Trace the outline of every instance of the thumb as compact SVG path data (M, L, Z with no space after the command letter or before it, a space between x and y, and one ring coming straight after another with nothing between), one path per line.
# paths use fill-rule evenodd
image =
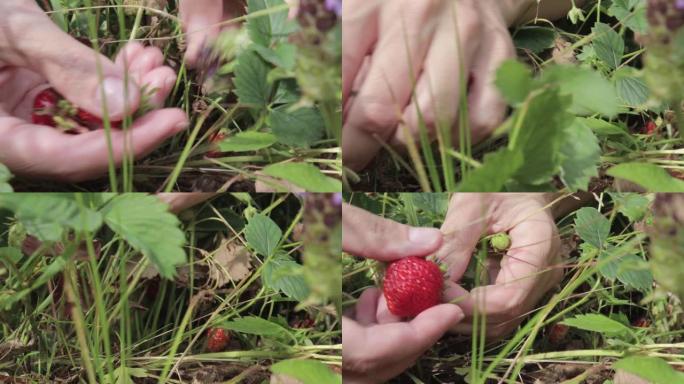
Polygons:
M0 41L0 48L4 51L0 57L4 61L14 66L27 68L42 75L62 95L77 106L99 117L104 117L103 99L106 101L106 110L111 120L118 121L138 108L140 101L140 89L132 79L127 79L123 68L116 66L113 62L74 39L54 24L35 4L21 3L24 5L12 7L9 15L5 15L8 21L5 25L4 36Z
M389 261L410 256L425 256L436 251L442 245L442 234L437 228L413 227L380 217L357 207L347 204L343 204L343 250L354 255L384 261Z

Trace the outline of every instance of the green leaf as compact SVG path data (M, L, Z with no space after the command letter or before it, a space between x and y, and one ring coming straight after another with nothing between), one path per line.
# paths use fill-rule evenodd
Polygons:
M268 47L276 40L284 38L296 29L296 24L288 19L288 7L283 7L286 3L282 0L248 0L247 5L248 13L247 30L251 40L257 44ZM265 11L267 13L259 16L251 16L257 11ZM271 9L275 7L284 8L276 12Z
M591 115L597 113L609 117L615 116L620 110L620 102L614 85L597 72L590 69L576 66L558 65L550 67L543 72L541 79L543 84L555 84L559 86L563 95L572 95L572 106L570 110L573 114L584 116Z
M584 207L576 212L575 225L575 229L579 237L586 242L597 248L603 248L610 233L610 222L599 211L594 208L588 207Z
M630 29L641 34L646 34L648 29L648 24L646 16L646 9L645 2L641 0L613 0L611 5L608 10L608 15L616 18Z
M317 109L305 107L291 110L292 105L283 105L272 110L270 116L272 130L280 142L284 144L296 147L308 147L313 143L319 140L323 137L325 126L324 120Z
M283 43L278 45L275 49L270 48L259 45L254 45L253 48L263 59L276 66L290 70L294 69L296 62L296 58L297 50L295 45L287 43Z
M664 360L656 357L640 356L628 356L614 363L612 368L623 370L646 380L652 384L684 384L684 374L675 370Z
M267 148L274 144L278 140L273 134L254 131L244 131L246 132L241 132L220 142L219 145L220 150L224 152L237 152L252 151Z
M417 209L436 215L434 216L442 216L446 214L449 201L449 195L446 193L401 193L400 196L403 199L410 199Z
M72 229L76 231L96 232L102 224L102 217L99 213L79 204L74 198L75 194L57 194L27 193L25 194L6 194L0 195L0 208L5 208L15 213L16 218L23 224L27 232L43 241L57 241L61 239L65 229Z
M13 192L13 190L10 184L9 185L9 181L12 177L12 175L8 168L4 165L0 163L0 193L6 193Z
M341 181L324 175L319 168L311 164L307 163L283 162L270 165L262 169L265 175L285 180L293 184L310 192L340 192L342 189Z
M272 255L281 239L282 235L282 231L278 225L269 217L259 213L252 216L244 230L245 232L245 237L249 245L258 253L264 256L268 257Z
M598 177L598 165L600 161L601 150L596 137L588 126L584 124L582 119L576 118L574 123L565 130L564 138L560 150L563 157L560 176L565 185L572 191L583 190L587 190L591 177Z
M603 333L613 335L625 333L629 333L629 328L617 321L600 314L579 314L572 318L566 319L561 323L576 328L588 331Z
M633 254L626 254L617 258L611 255L611 250L599 253L599 261L604 261L599 270L604 277L612 281L616 279L627 286L643 292L647 291L652 288L653 277L649 269L649 265L642 259L638 256ZM611 261L604 262L608 257Z
M648 102L649 92L647 85L639 76L638 71L631 67L623 67L615 71L614 78L618 95L626 104L632 107L638 107Z
M288 334L287 330L280 325L259 317L250 316L246 317L238 318L232 321L219 324L217 327L223 328L242 333L264 336L282 336Z
M684 192L684 181L674 178L664 169L656 165L647 163L622 163L611 168L606 172L609 176L630 181L639 185L651 192Z
M494 153L485 154L482 166L470 172L457 187L457 192L500 192L508 180L512 178L518 170L520 170L524 162L522 151L512 151L506 148L504 148Z
M235 92L240 103L249 106L265 108L269 101L271 91L271 87L268 83L267 79L269 68L259 55L253 51L245 51L239 56L235 72Z
M316 360L298 360L292 359L279 362L271 366L271 369L274 374L280 374L288 376L304 384L342 384L342 379L341 375L334 372L326 365Z
M515 105L524 102L532 87L532 73L529 67L518 61L512 60L508 60L501 65L497 71L495 83L504 99L511 105Z
M168 206L154 196L136 193L119 195L110 201L102 210L106 224L116 233L124 239L135 249L143 253L158 270L162 277L171 278L175 275L175 267L187 261L185 252L183 248L185 244L185 235L180 228L180 222L176 216L169 212Z
M561 143L567 127L573 123L574 119L567 111L570 102L569 97L560 95L557 87L541 91L528 101L526 107L521 107L514 113L512 120L516 122L516 127L511 133L509 148L522 153L524 157L524 165L515 173L514 180L522 184L537 185L547 183L559 171L562 158L560 152Z
M612 29L609 25L602 23L596 23L592 31L595 36L593 42L593 46L597 56L612 69L618 68L622 61L622 57L624 54L625 46L624 41L617 32Z
M526 49L538 54L545 50L553 47L557 35L554 29L544 27L532 26L518 28L513 37L515 46L520 49Z
M640 221L645 215L648 210L650 203L650 199L641 194L635 193L625 193L609 192L610 196L617 208L618 212L627 217L632 222Z
M310 291L303 275L303 267L288 256L284 254L277 254L267 262L263 268L262 279L264 286L274 290L282 292L287 296L301 302L305 300L309 295Z
M584 124L591 128L593 132L600 136L612 136L623 135L629 137L631 137L629 133L623 128L615 124L609 122L602 119L592 118L580 118Z

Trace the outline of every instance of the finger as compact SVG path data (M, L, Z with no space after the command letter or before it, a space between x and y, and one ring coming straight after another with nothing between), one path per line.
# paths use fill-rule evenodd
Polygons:
M132 81L124 82L124 71L108 59L82 44L57 27L37 6L14 7L2 33L6 36L22 36L12 40L11 44L0 56L4 62L16 66L28 68L42 75L63 96L84 110L100 117L104 115L103 100L106 100L108 114L112 120L120 120L126 115L137 109L140 98L138 86Z
M129 65L129 71L141 77L145 74L153 70L162 66L164 62L164 56L160 49L156 47L146 47L134 57L132 62Z
M540 283L543 279L543 274L550 271L549 267L551 262L558 253L558 243L555 225L551 220L543 219L543 210L541 217L535 216L520 223L510 230L511 246L501 262L501 268L494 284L474 289L472 293L472 300L467 300L462 307L468 316L472 313L475 307L491 316L501 315L505 318L511 318L530 310L532 305L545 294L549 287Z
M343 99L345 104L348 98L358 74L366 57L377 40L378 30L378 17L379 3L371 2L363 0L345 0L343 3L343 11L344 17L342 20L343 26L342 30L343 48L342 70L343 84Z
M169 205L169 210L173 213L177 214L196 205L208 200L216 196L216 193L160 193L156 195L161 201Z
M375 314L381 293L377 288L369 288L362 293L356 304L356 321L363 326L371 325L377 323L376 316Z
M425 68L416 88L416 99L403 110L404 117L409 133L415 138L419 138L421 116L430 137L434 137L435 129L438 123L444 122L450 128L454 125L458 113L461 90L461 77L467 81L474 56L479 46L482 29L478 13L469 0L464 2L450 2L442 17L442 21L435 35L429 51L425 59ZM405 146L407 142L405 129L397 129L392 141L392 145ZM460 67L465 73L459 74Z
M507 107L495 84L496 73L501 64L508 59L515 57L515 50L508 31L494 31L487 34L477 58L472 69L472 83L469 93L469 112L473 142L479 142L491 133L504 120Z
M124 69L129 69L135 60L146 48L140 43L136 41L132 41L124 45L124 46L117 54L115 60L115 64Z
M376 309L376 313L377 323L381 324L394 323L402 321L401 317L395 315L390 312L386 299L383 295L379 297L378 304Z
M184 30L186 31L187 47L184 58L189 67L195 67L206 45L215 39L218 35L220 31L220 26L223 16L223 0L183 0L180 4L179 10Z
M5 162L16 174L30 177L57 180L63 182L78 182L98 177L107 171L109 163L107 138L103 130L98 130L79 135L70 135L59 132L53 128L30 124L14 119L0 119L0 157L0 162ZM187 128L187 118L182 110L175 109L155 110L137 120L129 130L127 141L133 146L129 151L137 158L147 154L169 137ZM120 130L112 130L111 135L114 163L117 165L121 163L125 152L125 141L124 132Z
M364 168L380 149L378 140L389 141L401 117L401 112L408 103L413 85L411 79L417 78L422 66L423 59L429 47L436 24L435 14L442 8L441 1L395 1L384 3L379 18L379 27L380 35L373 53L366 80L355 97L349 111L347 120L343 128L342 148L345 166L356 170Z
M369 340L369 345L376 345L376 353L382 356L391 356L393 361L399 361L417 357L432 346L452 327L463 319L464 315L461 309L457 306L449 304L441 304L424 311L408 323L403 322L380 325L370 328L377 331L371 337L375 336L382 340Z
M148 100L153 107L159 108L163 106L167 98L175 86L177 78L176 74L170 67L162 66L151 71L142 76L141 83L147 86L148 90L153 91Z
M437 250L442 245L442 236L439 230L431 228L412 227L385 219L357 207L347 204L343 204L343 250L357 256L383 261L390 261L409 256L425 256Z
M458 281L465 272L480 238L485 234L489 225L488 215L490 198L490 194L472 194L464 193L454 195L451 199L446 217L441 229L444 234L444 242L442 247L437 253L437 258L449 266L448 274L450 281Z

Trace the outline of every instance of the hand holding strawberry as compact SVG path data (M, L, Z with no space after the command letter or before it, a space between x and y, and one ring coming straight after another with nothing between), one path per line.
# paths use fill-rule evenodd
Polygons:
M149 98L150 105L160 108L175 83L176 75L172 69L163 65L164 55L156 48L146 48L137 43L129 43L121 51L114 62L96 53L58 28L32 0L5 0L0 2L0 101L0 162L8 166L16 175L72 182L95 178L106 172L109 163L107 138L104 131L84 129L96 127L105 115L104 104L110 122L118 122L140 110L142 89L154 90ZM132 153L138 158L151 151L164 140L185 128L188 120L183 111L176 109L158 109L136 119L126 133L120 130L112 130L111 141L115 163L120 163L124 156L124 136L128 135ZM84 134L74 135L54 129L61 122L63 131L78 131ZM60 94L74 109L61 102Z
M343 250L354 255L389 262L384 284L386 300L378 288L370 288L363 292L354 309L343 318L343 371L345 383L380 383L388 380L413 365L416 359L429 348L451 327L458 323L464 316L460 308L452 304L439 304L441 296L442 274L437 265L422 258L436 251L442 244L442 236L439 230L432 228L415 228L382 218L354 206L343 204ZM388 304L400 316L415 317L409 321L404 321L387 311Z
M558 284L562 276L562 265L559 248L560 242L554 219L547 205L548 201L546 194L464 194L453 195L442 229L445 234L444 246L437 252L437 258L449 266L449 279L444 293L448 300L459 298L458 304L469 318L477 308L486 314L488 335L495 338L506 334L515 329L525 316L548 291ZM455 283L460 281L482 238L488 238L492 249L485 264L490 284L474 288L470 293ZM469 334L472 325L464 321L453 328L457 332Z

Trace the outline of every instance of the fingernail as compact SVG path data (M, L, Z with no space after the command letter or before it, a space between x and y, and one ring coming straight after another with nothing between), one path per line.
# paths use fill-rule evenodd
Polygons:
M96 97L99 103L102 103L102 98L104 95L107 105L107 111L112 116L127 116L127 110L134 108L139 96L139 91L137 86L130 81L129 84L127 88L126 88L123 80L118 78L106 78L102 83L100 88L97 93ZM128 96L128 100L126 100L126 96Z
M441 233L438 229L432 228L419 227L409 228L408 238L409 242L417 245L426 246L431 245L438 241L441 235Z

